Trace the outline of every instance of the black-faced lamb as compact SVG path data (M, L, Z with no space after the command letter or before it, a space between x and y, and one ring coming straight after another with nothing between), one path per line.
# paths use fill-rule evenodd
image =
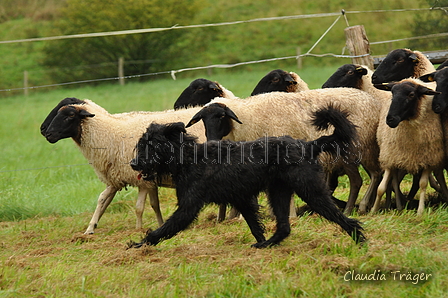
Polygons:
M117 192L128 185L138 187L139 191L136 205L137 229L142 228L142 218L146 197L150 196L150 203L156 214L158 225L163 225L163 220L159 205L157 184L153 181L139 180L128 164L133 155L134 149L138 139L150 123L156 121L160 123L183 121L187 122L201 108L183 109L176 111L171 110L160 112L135 112L115 114L110 114L103 108L89 100L66 99L58 104L59 109L53 109L47 117L41 127L41 131L50 143L54 143L61 139L72 138L83 154L93 167L98 178L108 186L99 196L97 206L85 234L92 234L103 214ZM198 136L200 140L205 141L205 132L202 126L190 128L191 133ZM172 186L171 180L167 179L162 186Z
M398 169L413 174L421 173L419 206L417 212L418 216L423 214L426 195L426 189L431 172L443 166L444 160L443 135L440 117L431 110L432 98L437 92L425 86L423 82L417 79L406 79L398 82L374 85L378 88L392 91L392 101L390 105L383 105L380 118L377 135L380 148L380 163L385 172L377 192L377 197L371 212L376 212L380 207L381 199L391 178L397 175ZM397 199L397 209L402 209L401 202ZM393 186L397 194L397 186L396 182Z
M216 97L233 98L235 97L233 93L225 88L217 82L214 82L204 78L200 78L192 81L188 87L182 92L174 104L174 110L190 107L202 106L209 102Z
M362 184L362 179L358 170L360 161L370 174L381 175L381 170L378 163L379 148L376 141L377 118L372 112L380 109L378 101L368 94L359 90L348 88L339 88L337 89L321 89L304 91L295 93L275 92L262 94L243 99L228 100L224 99L215 99L211 103L223 103L233 111L244 124L243 125L233 124L233 130L224 138L236 141L242 141L253 140L266 135L274 136L289 135L296 138L311 140L320 136L310 124L308 113L310 109L319 107L333 102L340 104L343 109L349 111L351 120L357 127L359 134L359 147L356 148L358 156L353 156L352 162L344 162L340 159L336 161L324 161L323 165L327 173L331 173L342 168L349 177L350 181L350 196L347 203L345 212L348 213L352 210Z
M418 51L413 51L409 49L397 49L390 52L379 65L372 75L372 83L378 84L402 80L408 78L418 78L435 70L434 66L424 54Z
M251 96L257 95L259 94L273 92L277 91L282 92L297 92L309 90L307 83L302 80L296 73L292 72L287 72L281 69L277 69L271 71L267 74L259 81L254 89L251 94Z
M370 94L382 104L387 104L392 96L390 92L375 88L371 81L372 71L367 66L351 64L345 64L338 68L327 80L323 85L322 88L354 88L365 91ZM366 213L368 208L373 204L376 198L376 192L380 182L381 182L381 175L370 175L371 181L365 194L359 205L359 213ZM375 114L379 122L380 109L371 111L371 113Z

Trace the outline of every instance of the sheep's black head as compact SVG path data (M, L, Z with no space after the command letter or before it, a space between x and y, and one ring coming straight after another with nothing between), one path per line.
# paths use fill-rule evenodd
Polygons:
M280 69L276 69L271 71L261 79L254 89L250 96L253 96L259 94L273 92L277 91L284 92L288 92L290 85L296 85L297 83L293 77L289 73L285 71Z
M185 127L189 127L194 124L202 120L204 124L206 133L207 141L216 140L220 140L231 132L233 128L232 120L242 124L242 123L238 118L233 111L224 104L220 103L214 103L207 105L203 108L195 115L191 119Z
M387 125L392 128L396 128L401 121L410 120L414 119L418 117L421 105L421 99L426 95L436 95L438 92L419 84L406 80L398 82L388 83L375 85L376 88L388 91L392 91L392 101L386 119Z
M361 66L356 65L352 64L345 64L337 69L337 71L332 75L329 78L323 85L322 88L328 88L347 87L361 89L362 77L368 73L367 69Z
M203 78L199 78L191 82L189 86L184 90L176 101L174 105L174 109L187 108L187 107L202 106L206 104L216 97L222 97L224 94L222 89L218 83Z
M85 102L76 98L66 98L62 100L61 100L58 105L54 108L53 109L45 119L41 125L40 127L40 131L43 136L45 136L45 133L48 127L58 112L61 107L72 104L84 104Z
M95 115L90 113L81 105L67 105L60 108L56 115L51 122L46 130L44 135L49 143L56 143L58 140L66 138L72 138L79 144L81 144L81 135L82 129L81 124L83 120L87 118L94 117Z
M437 84L436 91L440 92L440 94L436 94L433 98L432 105L432 109L434 112L439 114L445 111L448 105L448 67L444 67L432 73L425 75L419 78L425 82L431 82L435 81Z
M176 123L162 124L152 123L139 140L136 146L136 157L130 161L130 165L134 171L139 172L138 177L151 181L166 175L175 173L177 164L183 163L182 156L183 145L190 146L190 142L195 142L196 138L190 135L186 134L185 125L181 122Z
M412 51L408 49L397 49L392 51L387 55L374 72L372 76L372 84L380 84L390 82L404 80L402 79L413 77L414 75L414 70L419 61L419 59L416 54Z

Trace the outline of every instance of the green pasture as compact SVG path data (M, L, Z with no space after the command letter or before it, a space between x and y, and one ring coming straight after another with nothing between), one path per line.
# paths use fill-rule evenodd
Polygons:
M0 297L376 297L444 297L448 291L448 214L446 208L430 207L420 219L413 210L398 213L391 211L373 215L352 215L364 222L365 234L369 240L366 246L358 247L339 228L315 215L306 214L302 217L291 219L292 233L281 245L269 249L259 250L250 247L254 240L245 222L240 219L216 223L217 206L208 206L189 229L155 247L126 250L126 242L140 240L145 231L135 230L134 206L137 193L132 187L120 192L102 218L94 235L83 235L95 207L98 195L105 187L96 177L93 170L69 138L50 145L40 134L39 127L50 110L64 97L89 98L113 113L140 110L161 110L171 108L177 97L193 78L180 74L175 81L171 77L140 83L129 80L122 86L115 82L99 86L81 86L77 88L48 90L30 90L29 96L11 96L0 99L0 144L2 148L0 162ZM243 98L248 96L260 78L272 68L268 65L263 69L244 72L214 70L210 73L198 73L196 77L203 77L218 81L236 95ZM285 70L295 71L313 88L318 88L338 66L297 70L292 66ZM160 189L161 206L165 219L176 209L176 197L173 189ZM153 229L158 226L149 205L144 213L144 227ZM336 196L345 200L348 192L346 179L342 178ZM275 228L275 223L266 216L264 220L269 236ZM352 280L364 276L371 277L368 281Z

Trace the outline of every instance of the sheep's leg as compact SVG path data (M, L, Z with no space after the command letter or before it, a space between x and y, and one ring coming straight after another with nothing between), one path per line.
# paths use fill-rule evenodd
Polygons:
M419 173L414 175L413 176L413 180L412 185L407 197L409 199L407 200L412 200L415 196L419 188L419 181L421 177L421 173Z
M147 189L139 188L138 196L135 209L136 217L136 229L141 229L142 227L142 219L145 206L146 197L148 193Z
M89 225L87 229L84 233L85 234L93 234L96 227L100 219L109 205L113 199L116 193L119 189L112 186L107 186L105 190L99 195L96 209L89 223Z
M420 194L419 203L417 211L417 215L419 216L423 215L424 209L425 207L426 191L428 185L429 177L430 173L431 175L431 170L427 169L426 169L424 170L423 170L419 184L420 190Z
M289 217L291 218L295 218L297 217L297 213L296 208L294 196L292 194L290 202Z
M346 207L345 206L344 214L349 214L352 212L356 202L360 189L362 185L362 178L359 172L358 167L354 166L346 166L345 168L344 166L345 172L348 176L350 181L350 189L349 196Z
M395 193L396 203L396 207L399 211L403 210L402 201L403 203L403 196L400 189L400 183L401 179L400 179L398 171L394 170L396 171L393 171L392 180L392 185Z
M443 193L442 185L441 185L439 180L432 175L430 173L429 178L429 183L431 187L439 193ZM440 174L436 172L441 170L435 170L434 173L434 175L438 175ZM442 171L442 175L443 177L443 173ZM446 183L445 184L446 186Z
M150 204L155 213L158 223L159 227L163 225L164 222L160 208L160 206L158 194L158 189L157 185L154 184L153 186L149 188L149 192L148 190L150 200ZM144 199L146 198L143 198L143 210L144 208ZM143 215L143 211L142 209L142 213Z
M392 178L392 174L390 169L386 169L380 184L379 185L377 191L376 199L374 205L371 210L371 213L377 212L379 209L381 201L382 196L383 196L387 189L387 187L391 178Z
M225 204L221 204L220 203L219 208L217 219L218 222L222 222L225 218L226 214L226 206Z
M232 219L237 217L241 215L239 211L235 208L232 206L229 212L229 214L228 219Z
M373 203L376 197L376 192L381 181L381 175L379 174L372 174L370 184L360 203L359 208L359 212L364 215L367 211L367 210Z
M440 187L440 192L442 195L443 200L446 202L448 202L448 190L444 176L443 169L444 168L441 168L436 170L435 169L434 174L435 178L437 181ZM432 177L432 175L428 176L431 177Z

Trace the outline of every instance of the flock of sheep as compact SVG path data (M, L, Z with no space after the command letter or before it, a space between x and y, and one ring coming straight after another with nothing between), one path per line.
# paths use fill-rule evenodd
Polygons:
M380 210L383 193L395 192L397 209L402 209L406 201L400 189L400 182L407 173L414 175L414 183L407 199L411 199L420 188L418 215L423 213L428 182L448 202L448 191L443 172L447 167L448 139L447 81L448 69L441 65L437 70L421 52L404 49L398 49L389 53L374 72L363 65L346 64L340 67L324 84L321 89L309 90L308 86L296 73L274 70L261 79L249 98L241 99L218 83L203 79L194 80L180 95L172 110L156 112L135 112L111 114L92 101L66 97L49 114L41 126L41 133L51 144L65 138L72 138L83 154L93 167L99 179L106 184L106 189L99 195L97 206L85 234L92 234L100 219L118 191L127 186L138 187L138 196L136 205L137 229L142 229L142 216L148 194L159 225L163 224L158 195L158 187L173 187L172 181L168 178L161 181L147 181L139 177L129 164L135 153L134 149L139 139L151 123L164 123L181 122L187 124L187 132L197 137L201 141L227 139L235 141L248 141L267 136L279 136L288 135L296 139L312 140L330 133L327 131L316 131L311 122L312 112L333 103L349 114L348 119L356 125L358 138L354 149L339 159L323 154L319 158L327 176L327 181L332 191L336 188L339 175L347 175L350 183L350 194L347 202L333 200L348 215L354 208L363 182L359 170L361 165L371 178L368 188L360 202L358 211L362 213ZM218 219L222 220L225 215L225 206L221 206ZM291 200L291 217L296 208ZM192 125L202 120L203 124Z

